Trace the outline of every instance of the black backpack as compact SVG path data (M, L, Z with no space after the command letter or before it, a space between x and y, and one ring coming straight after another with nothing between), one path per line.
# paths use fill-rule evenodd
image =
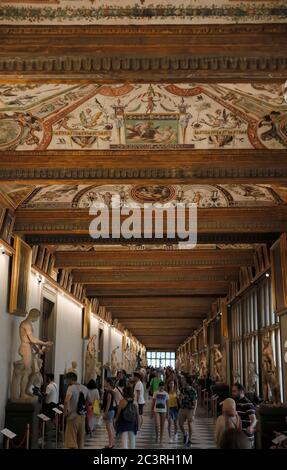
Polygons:
M123 410L122 415L125 421L130 422L135 422L137 418L137 409L133 402L134 401L128 401L127 405L126 406Z
M77 406L77 414L81 416L86 416L87 412L86 405L86 400L82 391L80 391Z

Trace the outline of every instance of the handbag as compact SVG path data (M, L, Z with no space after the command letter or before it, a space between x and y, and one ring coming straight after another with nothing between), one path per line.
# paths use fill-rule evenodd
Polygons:
M100 416L101 414L100 405L99 400L95 399L97 400L94 400L93 408L93 412L95 416Z

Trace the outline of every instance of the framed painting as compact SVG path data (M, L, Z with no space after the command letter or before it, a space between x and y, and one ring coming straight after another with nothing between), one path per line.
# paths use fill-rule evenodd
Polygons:
M149 145L157 145L178 144L178 116L173 114L125 114L125 132L126 144L138 144L142 146Z
M271 268L272 290L272 296L274 311L278 315L287 312L287 234L283 233L280 237L272 246L270 251L271 255Z
M82 323L82 338L84 339L88 339L90 338L91 322L91 304L89 300L87 299L85 299L84 308L83 306Z
M11 243L12 234L14 226L15 220L15 216L13 212L9 210L5 209L4 210L4 215L1 208L0 219L0 238L9 244ZM3 219L2 223L1 224L1 219Z
M2 228L4 221L6 210L5 208L0 208L0 234L2 230Z
M27 313L29 297L30 277L32 258L32 251L31 247L18 237L15 237L14 244L15 253L13 256L11 278L10 296L9 307L9 312L14 315L25 316Z

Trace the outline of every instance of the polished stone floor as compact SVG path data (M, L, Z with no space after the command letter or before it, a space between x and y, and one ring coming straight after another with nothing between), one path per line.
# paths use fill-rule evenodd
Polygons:
M182 434L179 432L177 441L170 443L166 424L163 444L161 446L155 442L155 438L154 423L150 416L149 408L150 406L150 402L148 402L145 409L143 425L136 438L136 449L155 449L159 448L170 449L177 449L184 448ZM192 449L202 449L215 448L214 433L214 421L206 416L206 412L198 407L193 428L193 433L191 441L192 445L191 446ZM107 435L104 423L102 426L98 426L94 437L87 437L86 442L86 449L101 449L107 445ZM121 443L120 439L115 439L115 448L121 448Z

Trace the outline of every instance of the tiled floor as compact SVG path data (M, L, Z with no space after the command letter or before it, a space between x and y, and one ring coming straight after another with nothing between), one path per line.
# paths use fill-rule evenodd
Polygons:
M151 449L155 448L174 449L183 448L183 438L181 433L179 431L179 437L177 442L169 443L169 438L167 428L167 424L166 426L163 444L162 446L155 443L155 438L154 423L148 411L150 403L148 403L145 408L143 425L136 438L136 449ZM193 427L192 444L191 448L204 449L211 448L215 448L214 435L214 420L206 417L206 413L198 407L195 420ZM95 437L88 437L86 440L86 448L91 449L101 449L107 445L107 436L104 424L102 426L98 426L96 430ZM115 444L115 448L120 448L120 439L116 439Z

